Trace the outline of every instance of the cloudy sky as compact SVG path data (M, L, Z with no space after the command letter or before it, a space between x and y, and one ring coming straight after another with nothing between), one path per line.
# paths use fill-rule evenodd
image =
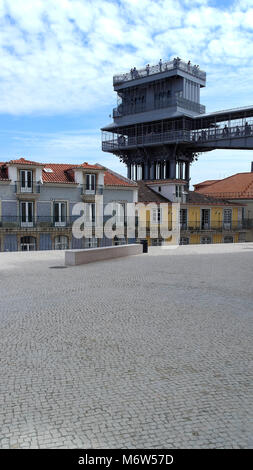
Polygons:
M155 64L161 59L168 60L176 56L200 65L207 73L207 88L202 90L201 103L206 105L208 112L223 109L253 104L252 90L253 86L253 0L91 0L0 0L0 42L1 56L0 79L0 133L1 139L0 160L4 161L19 156L45 162L99 162L125 175L125 168L116 157L101 151L100 127L110 122L109 114L116 103L116 96L112 87L112 75L127 71L133 66L140 67L147 63ZM216 151L201 156L192 169L192 182L213 178L221 178L240 171L249 171L253 153L248 151Z

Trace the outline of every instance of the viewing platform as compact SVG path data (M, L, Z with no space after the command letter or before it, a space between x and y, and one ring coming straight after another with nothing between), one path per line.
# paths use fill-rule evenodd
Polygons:
M116 150L123 150L127 148L141 147L144 145L151 146L174 143L188 144L192 143L195 149L204 147L208 147L248 149L253 149L253 125L244 126L226 127L191 130L184 129L176 131L169 131L158 133L151 133L143 135L134 136L120 135L114 134L112 139L112 133L103 132L102 150L109 152L113 152Z
M158 63L157 65L146 67L138 70L134 69L127 73L113 76L113 85L116 86L135 80L137 80L157 74L164 73L172 71L179 71L184 72L188 74L205 82L206 80L206 73L202 70L196 65L192 65L181 60L181 59L176 58L170 61Z

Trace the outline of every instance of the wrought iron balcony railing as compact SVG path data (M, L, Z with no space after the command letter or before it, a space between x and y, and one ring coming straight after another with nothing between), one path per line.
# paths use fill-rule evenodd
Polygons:
M34 182L34 181L27 183L23 181L19 180L17 181L15 181L14 188L14 192L17 194L36 194L40 193L40 189L41 185L39 182Z
M58 229L71 228L74 221L80 218L80 216L57 217L45 216L29 217L25 218L20 216L3 215L5 216L0 217L0 228L8 230L14 228L25 228ZM190 221L189 219L187 223L179 223L178 227L182 231L214 231L212 232L228 231L253 230L253 219L243 219L240 221L234 221L230 222L216 221L208 223L197 220ZM140 217L135 217L134 222L135 226L145 227L149 229L156 225L163 227L167 226L168 229L171 229L171 222L166 220L162 217L156 222L150 221ZM87 216L83 219L85 226L102 227L111 219L112 215L91 217ZM120 226L127 227L127 224L133 224L132 217L128 220L127 216L113 216L113 229Z
M180 70L200 79L206 81L206 74L204 71L200 70L198 66L187 63L181 60L173 59L175 60L168 61L163 63L137 70L133 70L128 73L113 76L113 85L117 85L134 80L136 80L152 75L164 72L167 72L171 70Z
M8 229L21 227L22 228L30 228L41 227L41 228L45 227L50 228L50 227L61 228L70 227L74 220L78 217L65 217L59 218L48 216L27 216L27 217L7 215L3 215L0 219L0 227Z
M89 195L101 195L103 194L104 186L102 185L98 185L91 187L93 186L88 186L84 184L85 185L81 185L81 194L82 196Z
M230 222L218 221L212 222L190 221L186 223L180 223L180 227L181 231L232 231L245 230L253 228L253 219L242 219L244 220L234 222L234 221Z

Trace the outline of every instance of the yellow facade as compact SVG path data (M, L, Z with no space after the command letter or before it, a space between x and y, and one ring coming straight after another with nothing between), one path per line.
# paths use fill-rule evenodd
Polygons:
M228 242L232 242L236 243L240 241L239 234L244 233L238 221L239 213L238 207L234 207L231 205L213 205L200 205L188 203L180 204L180 209L187 209L187 227L181 227L181 237L185 239L184 241L190 244L210 243L224 243L224 239ZM149 204L141 204L139 212L139 222L143 228L146 227L147 231L146 237L150 246L156 242L151 234L152 230L158 230L158 228L172 230L172 204L168 202L168 214L163 213L167 206L162 204L151 203ZM162 219L160 224L154 221L154 218L151 213L152 209L162 207L163 209ZM210 216L209 224L208 228L204 227L203 226L201 219L203 215L202 209L208 209ZM232 220L228 223L229 227L228 228L224 222L224 211L229 209L232 210ZM165 237L162 241L169 241L172 239Z

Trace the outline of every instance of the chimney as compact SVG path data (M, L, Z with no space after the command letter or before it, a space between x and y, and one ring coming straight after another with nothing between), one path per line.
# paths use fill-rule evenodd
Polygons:
M251 162L251 172L253 172L253 162Z

